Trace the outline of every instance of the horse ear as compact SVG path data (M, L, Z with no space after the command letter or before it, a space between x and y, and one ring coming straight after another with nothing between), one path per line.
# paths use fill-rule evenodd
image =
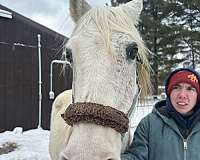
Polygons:
M143 8L143 0L133 0L129 2L120 6L134 22L134 24L137 24L139 17Z
M75 23L80 19L82 15L86 13L87 11L91 9L91 6L84 0L70 0L70 14L72 18Z

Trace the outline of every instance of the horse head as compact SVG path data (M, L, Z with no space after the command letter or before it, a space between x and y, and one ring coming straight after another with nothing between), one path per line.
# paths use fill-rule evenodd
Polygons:
M121 136L128 130L128 121L127 114L132 104L133 98L141 89L141 96L145 96L150 85L149 72L150 67L146 56L147 50L136 27L140 13L142 9L143 0L133 0L118 7L100 7L92 8L85 0L70 0L70 11L72 18L76 24L76 26L71 36L66 45L67 49L72 55L73 79L72 90L74 103L69 107L63 117L67 123L73 126L72 132L60 155L60 159L65 160L119 160L121 149Z

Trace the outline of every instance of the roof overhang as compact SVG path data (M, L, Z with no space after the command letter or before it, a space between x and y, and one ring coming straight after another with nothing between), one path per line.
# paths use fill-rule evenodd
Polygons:
M0 17L2 17L12 19L12 13L4 10L0 9Z

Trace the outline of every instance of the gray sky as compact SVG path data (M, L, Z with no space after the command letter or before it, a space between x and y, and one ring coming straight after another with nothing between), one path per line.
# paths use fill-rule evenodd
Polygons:
M38 0L38 2L35 1L37 0L16 0L18 1L10 0L0 0L0 4L1 4L23 15L24 16L29 18L49 28L67 36L69 36L72 31L74 25L69 16L68 7L69 0ZM106 2L107 3L110 4L110 0L88 0L88 4L89 3L93 6L104 6Z

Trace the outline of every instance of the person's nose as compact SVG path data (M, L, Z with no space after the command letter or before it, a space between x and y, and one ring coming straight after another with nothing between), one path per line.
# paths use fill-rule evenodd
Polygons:
M178 95L180 96L178 96L180 100L181 99L185 99L187 97L187 93L185 89L181 89Z

